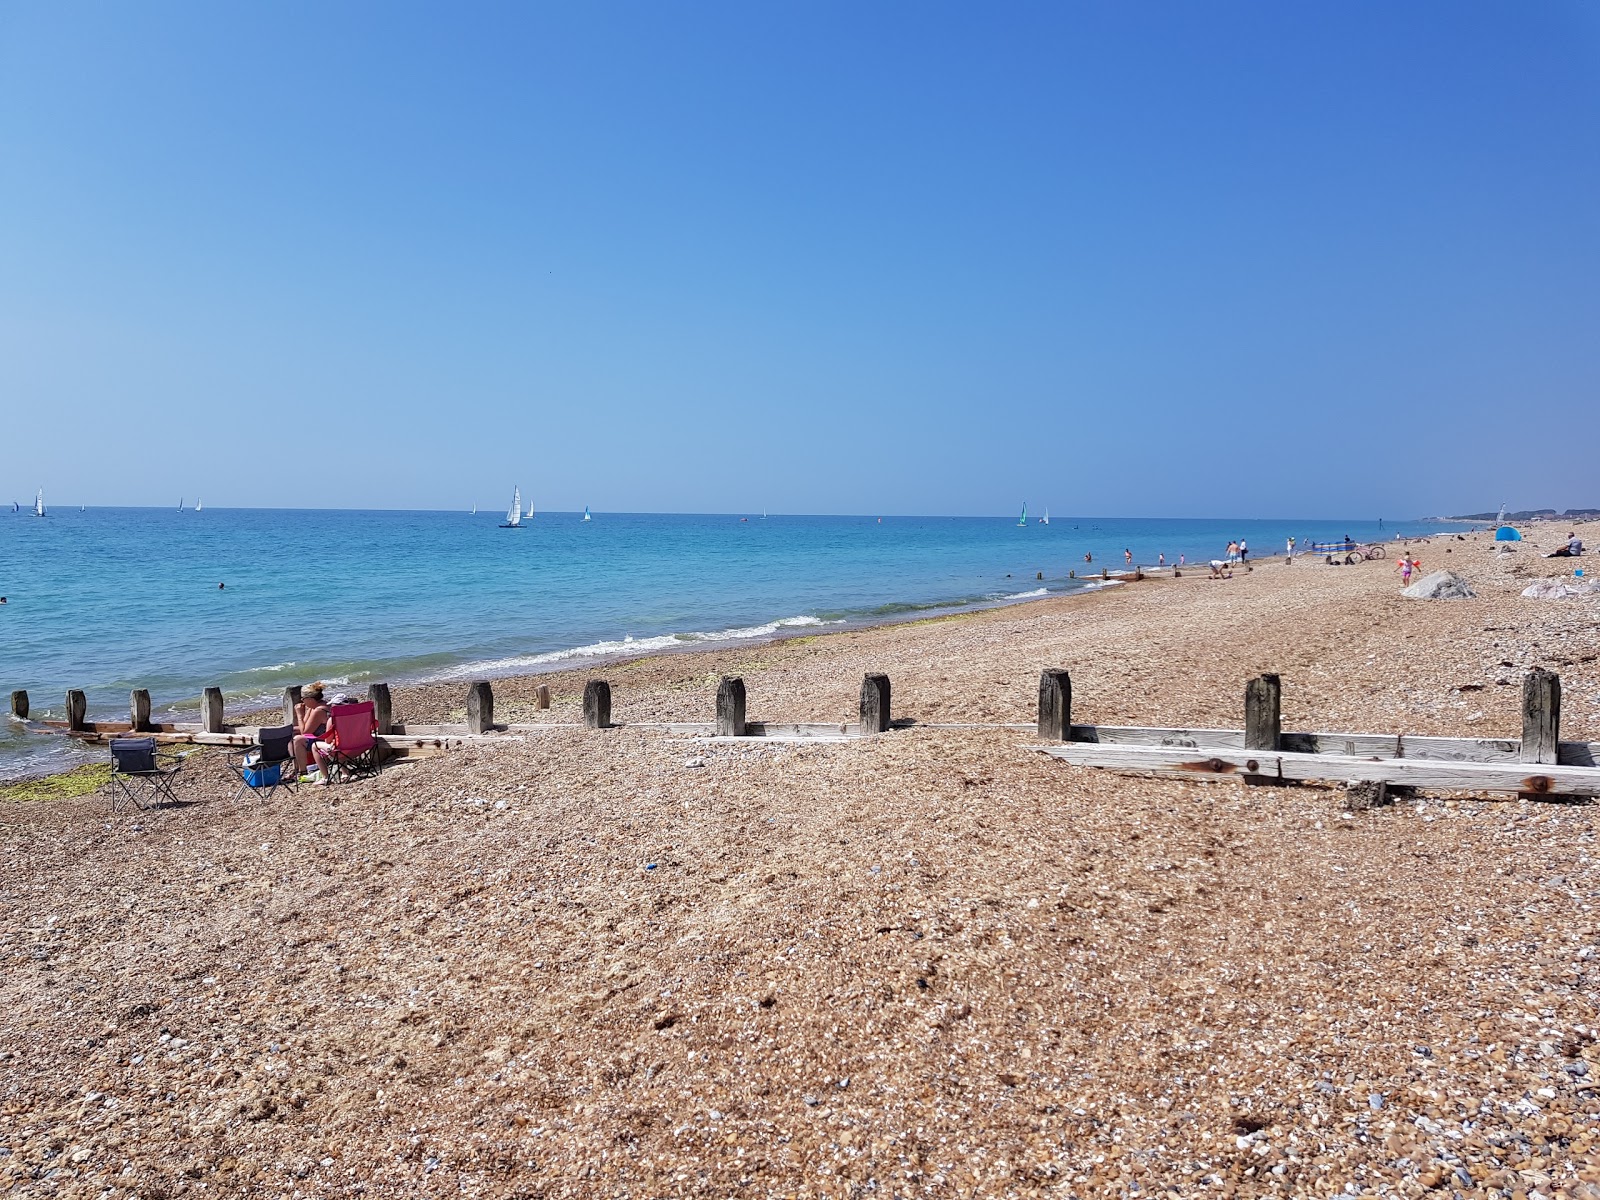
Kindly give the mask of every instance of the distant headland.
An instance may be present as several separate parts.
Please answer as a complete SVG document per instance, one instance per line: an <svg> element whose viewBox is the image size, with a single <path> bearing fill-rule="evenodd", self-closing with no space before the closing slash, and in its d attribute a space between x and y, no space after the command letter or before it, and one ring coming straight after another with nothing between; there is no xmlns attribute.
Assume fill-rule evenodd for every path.
<svg viewBox="0 0 1600 1200"><path fill-rule="evenodd" d="M1524 510L1503 513L1491 512L1454 516L1425 518L1436 521L1493 521L1500 519L1512 521L1559 520L1579 520L1600 518L1600 508L1572 508L1563 512L1550 508L1534 510Z"/></svg>

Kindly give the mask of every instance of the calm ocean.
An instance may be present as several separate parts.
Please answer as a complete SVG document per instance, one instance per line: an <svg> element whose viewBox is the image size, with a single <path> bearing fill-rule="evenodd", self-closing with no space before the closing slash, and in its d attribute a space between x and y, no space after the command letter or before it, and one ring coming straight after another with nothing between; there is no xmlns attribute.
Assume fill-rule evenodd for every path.
<svg viewBox="0 0 1600 1200"><path fill-rule="evenodd" d="M35 717L58 716L68 687L87 690L90 714L113 719L126 713L129 689L147 687L157 710L193 718L203 686L220 684L231 704L275 695L285 684L318 678L352 684L523 673L660 649L762 638L787 632L983 605L1084 587L1069 572L1122 567L1124 547L1142 564L1219 556L1230 538L1245 537L1258 558L1281 552L1287 535L1322 540L1439 533L1453 525L1361 522L1164 520L1053 517L1049 526L1003 518L727 516L541 513L522 530L500 530L498 513L100 509L0 515L0 689L28 689ZM72 757L61 739L29 735L0 719L0 780L61 766Z"/></svg>

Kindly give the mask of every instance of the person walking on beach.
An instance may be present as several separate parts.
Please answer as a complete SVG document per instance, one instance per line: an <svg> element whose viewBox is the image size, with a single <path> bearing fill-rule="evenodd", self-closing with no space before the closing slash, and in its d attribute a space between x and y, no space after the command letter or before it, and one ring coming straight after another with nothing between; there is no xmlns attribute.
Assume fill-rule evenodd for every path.
<svg viewBox="0 0 1600 1200"><path fill-rule="evenodd" d="M1163 567L1166 565L1164 552L1158 553L1158 566Z"/></svg>
<svg viewBox="0 0 1600 1200"><path fill-rule="evenodd" d="M324 685L318 681L307 686L303 699L294 706L295 735L291 741L299 776L306 776L314 759L315 744L322 740L327 731L330 714L324 699Z"/></svg>
<svg viewBox="0 0 1600 1200"><path fill-rule="evenodd" d="M1242 537L1238 544L1240 560L1242 562L1246 561L1248 552L1247 547L1247 542Z"/></svg>
<svg viewBox="0 0 1600 1200"><path fill-rule="evenodd" d="M1237 542L1230 540L1226 547L1227 563L1232 563L1238 561L1239 548Z"/></svg>
<svg viewBox="0 0 1600 1200"><path fill-rule="evenodd" d="M1398 567L1402 581L1402 587L1407 586L1411 583L1412 569L1412 565L1406 555L1402 554L1398 561Z"/></svg>

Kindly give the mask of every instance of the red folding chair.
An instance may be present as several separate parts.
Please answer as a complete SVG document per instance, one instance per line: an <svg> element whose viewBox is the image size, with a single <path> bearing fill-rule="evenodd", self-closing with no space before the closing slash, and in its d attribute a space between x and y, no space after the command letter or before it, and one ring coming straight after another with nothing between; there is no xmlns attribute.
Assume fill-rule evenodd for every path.
<svg viewBox="0 0 1600 1200"><path fill-rule="evenodd" d="M336 774L347 781L376 775L379 770L375 703L369 702L331 706L327 739L317 743L317 754L322 763L323 776L333 783Z"/></svg>

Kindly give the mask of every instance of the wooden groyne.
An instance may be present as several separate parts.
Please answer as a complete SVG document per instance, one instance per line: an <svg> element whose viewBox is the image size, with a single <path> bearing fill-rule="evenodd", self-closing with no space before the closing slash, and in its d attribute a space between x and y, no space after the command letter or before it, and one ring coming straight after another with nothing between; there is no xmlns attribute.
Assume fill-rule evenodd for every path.
<svg viewBox="0 0 1600 1200"><path fill-rule="evenodd" d="M864 675L856 722L768 722L748 719L748 693L742 677L720 678L711 720L700 722L629 721L626 726L715 739L844 740L880 736L912 728L1033 731L1036 749L1074 766L1270 784L1318 781L1351 785L1498 792L1545 798L1600 796L1600 743L1560 740L1560 677L1537 667L1524 678L1521 737L1513 739L1472 739L1400 734L1284 731L1281 720L1282 680L1266 673L1245 684L1241 729L1195 729L1073 724L1071 674L1053 667L1040 673L1036 723L928 723L891 715L891 678L878 672ZM497 723L492 684L472 681L465 696L465 723L394 723L390 686L381 682L369 685L381 745L388 757L427 755L563 729L602 730L621 727L612 720L612 687L608 680L590 679L583 688L581 722ZM221 690L210 686L202 693L200 722L154 723L147 689L131 691L128 721L88 721L85 692L75 689L66 694L65 720L31 721L32 726L94 744L134 733L154 736L158 742L233 747L253 745L260 726L227 723ZM282 694L283 724L291 723L302 689L289 686ZM11 694L12 716L29 722L30 700L26 690ZM549 687L542 684L535 693L539 709L550 707Z"/></svg>

